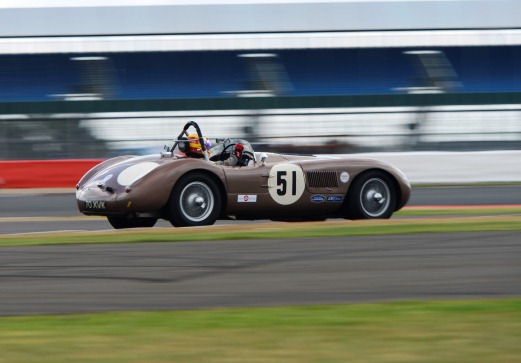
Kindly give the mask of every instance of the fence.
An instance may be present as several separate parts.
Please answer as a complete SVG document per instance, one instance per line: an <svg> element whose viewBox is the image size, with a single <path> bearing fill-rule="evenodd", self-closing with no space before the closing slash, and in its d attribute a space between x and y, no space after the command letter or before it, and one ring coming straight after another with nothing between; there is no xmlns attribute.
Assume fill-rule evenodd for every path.
<svg viewBox="0 0 521 363"><path fill-rule="evenodd" d="M275 97L166 100L116 101L25 102L0 104L0 160L41 159L104 158L123 153L140 154L159 151L174 138L187 120L194 120L198 122L207 137L237 137L249 139L257 148L274 151L310 153L336 153L376 151L444 150L476 150L521 149L521 93L489 94L456 94L365 96L310 97Z"/></svg>

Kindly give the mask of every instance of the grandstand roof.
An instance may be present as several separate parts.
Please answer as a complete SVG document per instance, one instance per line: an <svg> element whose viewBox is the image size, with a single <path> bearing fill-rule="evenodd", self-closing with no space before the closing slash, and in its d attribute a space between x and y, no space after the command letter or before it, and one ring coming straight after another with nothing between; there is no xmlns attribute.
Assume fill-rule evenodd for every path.
<svg viewBox="0 0 521 363"><path fill-rule="evenodd" d="M24 0L4 0L0 6L0 37L96 36L110 35L207 34L313 32L397 30L486 29L504 29L521 28L521 2L514 0L401 0L330 1L262 0L196 0L192 1L184 0L77 0L73 1L57 0L38 1Z"/></svg>

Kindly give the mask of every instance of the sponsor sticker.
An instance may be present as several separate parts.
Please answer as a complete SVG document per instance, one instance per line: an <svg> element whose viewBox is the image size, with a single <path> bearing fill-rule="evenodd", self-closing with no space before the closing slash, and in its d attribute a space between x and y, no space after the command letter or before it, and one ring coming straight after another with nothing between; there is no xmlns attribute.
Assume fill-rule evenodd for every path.
<svg viewBox="0 0 521 363"><path fill-rule="evenodd" d="M346 183L349 181L349 174L346 172L342 172L340 175L340 181L345 184Z"/></svg>
<svg viewBox="0 0 521 363"><path fill-rule="evenodd" d="M106 202L104 201L86 201L85 203L85 207L86 209L99 210L105 210L106 208Z"/></svg>
<svg viewBox="0 0 521 363"><path fill-rule="evenodd" d="M257 195L238 195L238 202L241 203L256 203L257 201Z"/></svg>
<svg viewBox="0 0 521 363"><path fill-rule="evenodd" d="M316 203L321 203L326 201L326 198L324 196L320 195L314 195L310 197L311 201L311 202Z"/></svg>
<svg viewBox="0 0 521 363"><path fill-rule="evenodd" d="M327 202L342 202L343 200L343 196L339 195L333 195L331 196L327 196Z"/></svg>

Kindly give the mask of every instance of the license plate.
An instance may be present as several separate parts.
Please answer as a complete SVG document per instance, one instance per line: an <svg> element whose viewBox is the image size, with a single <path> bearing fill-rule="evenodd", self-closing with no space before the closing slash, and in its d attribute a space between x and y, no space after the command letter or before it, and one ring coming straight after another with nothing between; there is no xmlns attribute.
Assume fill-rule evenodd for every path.
<svg viewBox="0 0 521 363"><path fill-rule="evenodd" d="M97 210L106 210L106 202L104 201L85 201L85 207L86 209Z"/></svg>

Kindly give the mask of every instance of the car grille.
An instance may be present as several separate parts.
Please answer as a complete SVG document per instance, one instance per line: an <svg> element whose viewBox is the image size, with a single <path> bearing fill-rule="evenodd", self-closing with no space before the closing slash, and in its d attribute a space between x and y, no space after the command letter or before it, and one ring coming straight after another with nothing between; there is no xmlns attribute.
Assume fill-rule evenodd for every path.
<svg viewBox="0 0 521 363"><path fill-rule="evenodd" d="M338 181L337 172L333 171L312 171L307 173L307 179L309 187L314 188L334 188L338 187Z"/></svg>

